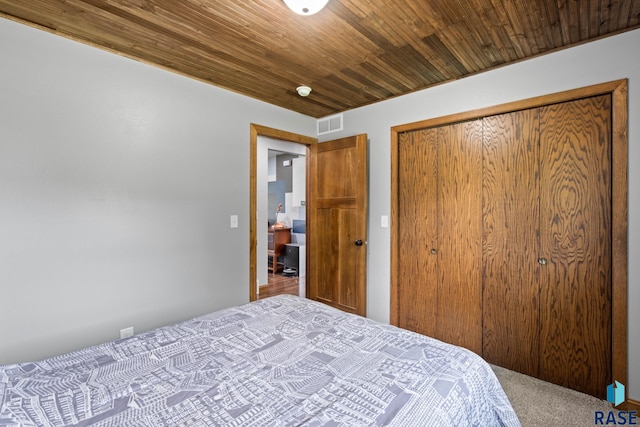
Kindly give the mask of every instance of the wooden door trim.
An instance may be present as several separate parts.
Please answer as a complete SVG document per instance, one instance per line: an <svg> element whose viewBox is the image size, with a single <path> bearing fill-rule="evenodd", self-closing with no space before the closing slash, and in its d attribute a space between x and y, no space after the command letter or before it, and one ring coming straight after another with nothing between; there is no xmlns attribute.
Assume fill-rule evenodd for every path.
<svg viewBox="0 0 640 427"><path fill-rule="evenodd" d="M612 235L612 338L612 379L628 384L628 367L627 363L628 341L628 305L627 301L628 263L628 100L628 83L626 79L618 81L618 85L609 92L612 96Z"/></svg>
<svg viewBox="0 0 640 427"><path fill-rule="evenodd" d="M356 199L356 209L363 213L363 220L360 226L358 239L361 239L365 244L363 248L362 262L358 266L358 270L357 274L361 281L356 291L357 313L363 317L367 315L367 256L368 234L368 211L369 203L368 198L369 184L368 175L369 177L368 164L368 134L355 134L358 160L363 162L358 165L362 175L361 178L366 181L366 185L363 189L363 193Z"/></svg>
<svg viewBox="0 0 640 427"><path fill-rule="evenodd" d="M415 122L397 126L391 128L391 268L390 295L390 322L396 326L399 322L398 294L399 236L398 218L399 188L399 173L398 154L400 133L439 126L500 114L599 95L610 94L612 99L612 293L612 379L626 384L628 379L628 311L627 307L628 267L628 79L614 81L537 97L470 111Z"/></svg>
<svg viewBox="0 0 640 427"><path fill-rule="evenodd" d="M319 141L315 138L306 136L251 123L250 128L250 214L249 226L250 228L249 239L250 254L249 263L249 300L254 302L257 298L257 182L257 155L258 137L261 136L291 142L302 144L307 147L306 160L306 185L309 189L314 177L310 174L311 156L311 152L310 147L315 146ZM312 244L313 240L313 236L307 235L306 240L308 245ZM308 266L309 254L310 250L306 250L306 260ZM307 277L306 283L308 290L309 282Z"/></svg>

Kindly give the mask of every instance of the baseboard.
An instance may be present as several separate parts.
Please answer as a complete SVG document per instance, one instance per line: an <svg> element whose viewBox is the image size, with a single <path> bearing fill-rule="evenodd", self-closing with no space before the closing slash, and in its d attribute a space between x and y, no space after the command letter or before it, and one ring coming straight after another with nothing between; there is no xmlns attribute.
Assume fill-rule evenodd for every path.
<svg viewBox="0 0 640 427"><path fill-rule="evenodd" d="M633 400L631 399L627 399L625 403L626 408L625 409L625 410L630 411L638 411L640 414L640 401Z"/></svg>

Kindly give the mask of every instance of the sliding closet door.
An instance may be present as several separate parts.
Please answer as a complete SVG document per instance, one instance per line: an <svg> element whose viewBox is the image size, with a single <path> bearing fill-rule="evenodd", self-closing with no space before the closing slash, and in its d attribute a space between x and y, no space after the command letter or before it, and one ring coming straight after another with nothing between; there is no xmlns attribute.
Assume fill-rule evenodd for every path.
<svg viewBox="0 0 640 427"><path fill-rule="evenodd" d="M539 329L539 197L539 146L538 109L534 109L488 117L483 120L483 201L483 231L484 235L483 254L484 308L483 331L483 355L488 362L532 376L538 377Z"/></svg>
<svg viewBox="0 0 640 427"><path fill-rule="evenodd" d="M398 197L400 256L398 260L398 325L444 341L468 348L480 355L482 348L482 311L481 254L482 152L481 121L477 120L424 130L413 131L399 135L398 158Z"/></svg>
<svg viewBox="0 0 640 427"><path fill-rule="evenodd" d="M540 305L541 309L540 366L540 378L596 396L604 397L606 387L611 381L611 169L611 100L609 94L540 108L541 135L541 244L540 257L547 261L541 265Z"/></svg>

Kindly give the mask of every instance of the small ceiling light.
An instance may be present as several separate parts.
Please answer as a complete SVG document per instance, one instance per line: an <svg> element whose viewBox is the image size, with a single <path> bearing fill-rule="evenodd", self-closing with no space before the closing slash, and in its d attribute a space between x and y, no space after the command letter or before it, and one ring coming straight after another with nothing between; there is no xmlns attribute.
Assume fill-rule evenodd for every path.
<svg viewBox="0 0 640 427"><path fill-rule="evenodd" d="M320 11L328 2L328 0L283 0L286 5L294 12L301 15L311 15L316 13Z"/></svg>
<svg viewBox="0 0 640 427"><path fill-rule="evenodd" d="M296 88L297 93L302 97L305 97L309 95L312 90L309 86L308 86L303 85Z"/></svg>

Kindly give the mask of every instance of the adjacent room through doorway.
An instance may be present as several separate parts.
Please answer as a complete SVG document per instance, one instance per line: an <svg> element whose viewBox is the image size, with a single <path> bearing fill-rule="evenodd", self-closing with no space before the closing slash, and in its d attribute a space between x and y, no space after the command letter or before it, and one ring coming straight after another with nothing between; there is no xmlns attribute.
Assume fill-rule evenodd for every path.
<svg viewBox="0 0 640 427"><path fill-rule="evenodd" d="M264 137L258 137L257 180L257 298L263 298L280 294L291 294L306 297L306 145Z"/></svg>

